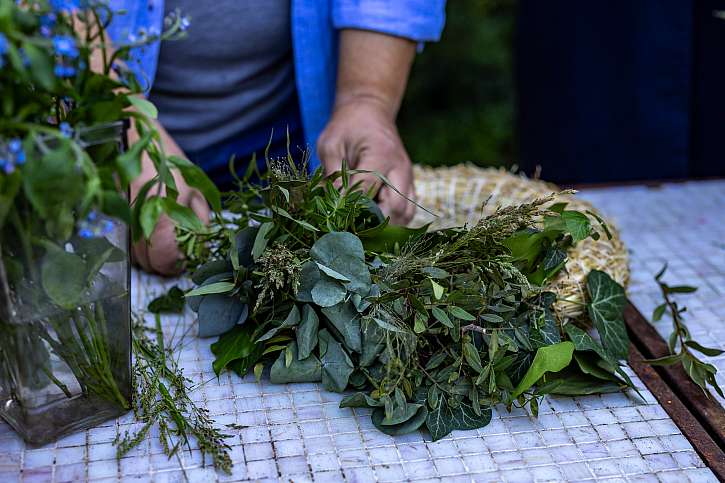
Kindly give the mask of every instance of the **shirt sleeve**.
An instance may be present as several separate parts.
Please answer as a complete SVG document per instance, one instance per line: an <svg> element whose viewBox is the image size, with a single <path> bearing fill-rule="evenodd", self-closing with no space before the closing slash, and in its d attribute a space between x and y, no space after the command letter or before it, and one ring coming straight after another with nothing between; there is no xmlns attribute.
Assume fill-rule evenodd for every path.
<svg viewBox="0 0 725 483"><path fill-rule="evenodd" d="M435 41L439 40L445 21L445 8L446 0L332 0L332 18L333 26L337 29L351 28L374 31L407 38L418 42Z"/></svg>

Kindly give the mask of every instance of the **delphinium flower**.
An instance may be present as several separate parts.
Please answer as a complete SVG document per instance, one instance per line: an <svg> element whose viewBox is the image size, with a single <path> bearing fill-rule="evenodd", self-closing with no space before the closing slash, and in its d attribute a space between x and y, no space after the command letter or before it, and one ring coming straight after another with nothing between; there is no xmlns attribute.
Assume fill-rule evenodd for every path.
<svg viewBox="0 0 725 483"><path fill-rule="evenodd" d="M78 228L78 236L85 239L105 236L109 234L114 230L115 226L114 222L111 219L100 217L96 211L92 210L88 214L85 219L80 222Z"/></svg>
<svg viewBox="0 0 725 483"><path fill-rule="evenodd" d="M26 160L26 155L22 146L22 141L18 138L14 138L5 144L0 146L0 169L6 174L10 174L14 172L17 166L20 166L24 164Z"/></svg>
<svg viewBox="0 0 725 483"><path fill-rule="evenodd" d="M57 35L52 38L54 52L58 57L58 61L54 69L55 77L64 78L73 77L76 73L76 68L72 64L73 61L79 57L79 51L73 37L66 35Z"/></svg>

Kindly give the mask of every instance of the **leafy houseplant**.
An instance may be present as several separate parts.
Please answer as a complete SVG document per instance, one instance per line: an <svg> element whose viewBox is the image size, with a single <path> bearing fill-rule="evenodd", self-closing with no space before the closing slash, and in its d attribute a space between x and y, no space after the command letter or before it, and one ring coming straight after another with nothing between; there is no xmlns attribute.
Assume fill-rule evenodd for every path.
<svg viewBox="0 0 725 483"><path fill-rule="evenodd" d="M133 49L181 35L189 22L177 13L167 19L165 32L139 32L128 36L131 41L110 47L105 32L116 13L104 1L22 1L0 0L0 284L0 414L30 443L44 443L70 431L86 427L124 412L130 407L131 369L130 287L128 246L130 233L136 238L150 235L159 216L165 212L181 226L204 231L201 223L190 210L178 204L172 169L177 169L189 185L201 189L215 204L220 196L203 172L184 159L166 157L153 123L155 108L139 96L143 89L127 67ZM141 156L147 153L159 174L142 188L136 202L130 205L127 194L129 182L141 172ZM139 141L123 150L124 126L132 122L139 133Z"/></svg>
<svg viewBox="0 0 725 483"><path fill-rule="evenodd" d="M290 160L273 161L266 186L254 186L243 179L228 201L229 218L202 237L181 233L189 255L200 262L192 278L197 287L185 295L191 308L198 313L199 336L219 336L212 346L214 372L230 370L243 375L252 370L259 377L267 366L272 383L320 382L325 389L337 392L354 391L342 400L341 407L371 407L374 426L391 436L425 428L437 440L454 430L479 428L489 423L493 405L526 406L536 415L540 398L546 394L577 395L616 391L633 386L619 362L626 357L629 343L623 319L625 291L604 272L592 270L587 281L589 321L559 320L552 306L558 297L545 287L564 267L568 248L583 239L608 233L605 225L554 200L553 196L524 205L507 207L471 226L430 232L390 225L371 198L349 182L351 175L361 172L345 168L325 178L320 171L309 177ZM601 337L594 339L584 328L592 324Z"/></svg>

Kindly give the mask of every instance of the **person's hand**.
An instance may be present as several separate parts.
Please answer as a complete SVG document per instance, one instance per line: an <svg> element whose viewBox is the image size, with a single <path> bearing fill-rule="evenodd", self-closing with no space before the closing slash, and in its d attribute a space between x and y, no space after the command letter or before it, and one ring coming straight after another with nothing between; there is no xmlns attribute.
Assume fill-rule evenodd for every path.
<svg viewBox="0 0 725 483"><path fill-rule="evenodd" d="M330 121L318 139L317 150L325 170L328 174L339 170L343 159L347 161L350 168L373 171L383 174L402 194L411 199L415 198L412 168L411 162L402 143L389 108L375 98L358 98L337 104ZM416 206L388 186L382 185L376 176L359 174L352 177L353 183L361 179L363 190L379 187L377 198L381 209L395 224L406 224L414 217Z"/></svg>
<svg viewBox="0 0 725 483"><path fill-rule="evenodd" d="M153 233L149 240L142 239L132 245L132 259L146 271L166 276L176 275L183 270L183 256L178 247L174 222L167 215L162 215L159 220ZM188 186L178 173L173 173L179 194L176 202L192 209L205 225L209 223L209 207L203 195L198 191ZM133 200L145 182L151 179L156 175L149 160L145 159L142 175L131 183L131 199ZM153 188L150 193L155 194L157 189ZM164 189L161 194L165 194Z"/></svg>

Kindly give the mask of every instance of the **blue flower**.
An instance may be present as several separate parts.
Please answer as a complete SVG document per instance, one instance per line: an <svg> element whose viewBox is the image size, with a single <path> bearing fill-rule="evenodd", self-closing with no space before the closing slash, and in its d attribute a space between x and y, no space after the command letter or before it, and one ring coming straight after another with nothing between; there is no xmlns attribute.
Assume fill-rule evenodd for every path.
<svg viewBox="0 0 725 483"><path fill-rule="evenodd" d="M54 73L56 77L61 78L69 78L75 76L77 70L72 66L61 64L57 64L54 68Z"/></svg>
<svg viewBox="0 0 725 483"><path fill-rule="evenodd" d="M68 122L61 122L59 126L59 129L61 133L64 137L69 138L73 136L73 130Z"/></svg>
<svg viewBox="0 0 725 483"><path fill-rule="evenodd" d="M102 237L110 234L115 228L115 223L110 219L104 217L94 210L92 210L87 214L85 219L81 220L78 227L78 236L85 238Z"/></svg>
<svg viewBox="0 0 725 483"><path fill-rule="evenodd" d="M89 212L86 218L87 221L89 222L93 222L97 220L97 213L93 210Z"/></svg>
<svg viewBox="0 0 725 483"><path fill-rule="evenodd" d="M8 144L8 150L12 153L18 153L22 151L22 141L18 138L12 138Z"/></svg>
<svg viewBox="0 0 725 483"><path fill-rule="evenodd" d="M191 23L190 18L187 16L182 16L180 20L180 24L179 25L180 31L185 31L190 27Z"/></svg>
<svg viewBox="0 0 725 483"><path fill-rule="evenodd" d="M75 40L73 37L66 35L59 35L52 38L55 53L58 55L65 56L71 58L75 58L79 56L79 52L76 46Z"/></svg>
<svg viewBox="0 0 725 483"><path fill-rule="evenodd" d="M79 237L86 239L93 238L94 234L92 230L88 228L81 228L78 233Z"/></svg>
<svg viewBox="0 0 725 483"><path fill-rule="evenodd" d="M78 8L79 8L79 0L50 0L49 2L52 9L59 12L71 12Z"/></svg>
<svg viewBox="0 0 725 483"><path fill-rule="evenodd" d="M4 34L0 33L0 56L4 55L7 51L8 43L6 36Z"/></svg>

